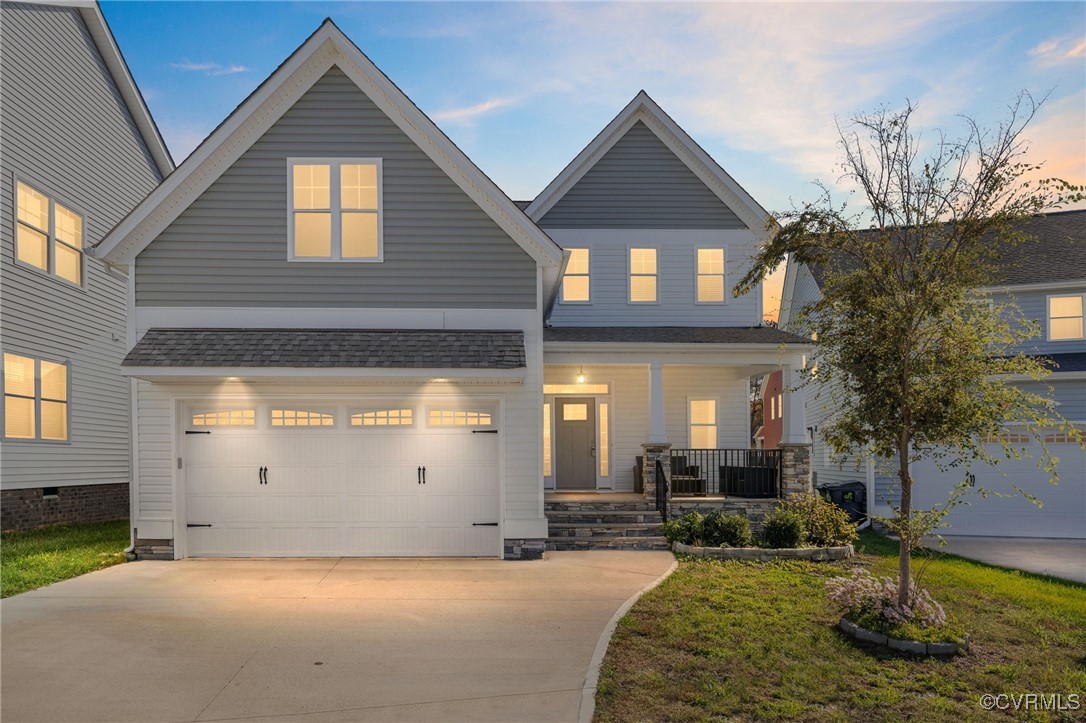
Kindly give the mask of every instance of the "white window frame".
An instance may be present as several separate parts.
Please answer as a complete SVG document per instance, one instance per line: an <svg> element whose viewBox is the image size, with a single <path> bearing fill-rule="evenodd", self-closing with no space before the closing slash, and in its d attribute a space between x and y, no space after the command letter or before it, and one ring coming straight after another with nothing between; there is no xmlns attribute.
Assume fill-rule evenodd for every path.
<svg viewBox="0 0 1086 723"><path fill-rule="evenodd" d="M1058 293L1046 295L1046 317L1045 321L1046 337L1046 341L1054 343L1082 341L1086 336L1086 293ZM1083 336L1070 338L1052 339L1052 300L1058 298L1068 298L1077 296L1081 299L1083 314L1082 320L1083 332ZM1058 317L1061 318L1076 318L1074 317Z"/></svg>
<svg viewBox="0 0 1086 723"><path fill-rule="evenodd" d="M629 244L626 249L627 283L627 288L626 301L627 305L642 306L659 305L661 296L660 270L661 262L660 246L652 245ZM656 291L655 300L651 301L636 301L632 300L632 280L635 274L632 271L632 262L631 253L633 249L644 250L654 250L656 253L656 274L637 274L637 276L653 276L656 280Z"/></svg>
<svg viewBox="0 0 1086 723"><path fill-rule="evenodd" d="M85 291L87 274L86 254L88 217L87 213L76 205L70 203L61 195L56 193L44 185L18 174L14 174L12 205L12 254L15 265L41 275L47 276L71 288ZM42 229L19 219L18 202L18 187L19 183L46 197L48 204L48 229ZM47 268L43 269L18 259L18 231L20 224L46 236L46 254ZM67 242L56 237L56 216L55 207L58 203L81 219L81 232L80 247L77 249ZM57 274L55 261L56 255L55 246L58 242L80 253L80 283L77 284Z"/></svg>
<svg viewBox="0 0 1086 723"><path fill-rule="evenodd" d="M72 445L72 366L70 360L42 357L10 350L3 350L0 354L0 418L3 422L2 439L6 442L41 444ZM3 353L30 359L34 362L34 411L35 415L34 434L33 438L17 437L9 437L6 421L6 400L8 396L6 378L6 371L3 367ZM41 404L43 400L41 385L41 365L43 361L65 367L66 395L64 402L66 406L66 438L62 440L52 439L42 439L41 434ZM30 398L23 395L11 394L26 399ZM57 402L61 400L45 399L45 401Z"/></svg>
<svg viewBox="0 0 1086 723"><path fill-rule="evenodd" d="M719 397L703 395L695 395L687 397L686 409L687 413L687 448L694 449L693 444L693 429L695 426L700 427L715 427L716 431L716 445L715 449L720 449L720 432L721 406ZM714 420L713 424L706 424L702 423L694 424L692 416L692 403L702 401L714 401Z"/></svg>
<svg viewBox="0 0 1086 723"><path fill-rule="evenodd" d="M569 251L582 250L588 253L588 272L571 274L567 272L563 274L559 291L559 303L565 305L591 305L593 302L593 285L592 281L593 273L593 260L595 255L592 248L585 246L580 246L574 247L570 246ZM564 284L565 280L568 276L579 277L586 277L588 280L588 286L589 292L587 300L567 300L564 298L565 290Z"/></svg>
<svg viewBox="0 0 1086 723"><path fill-rule="evenodd" d="M730 297L727 287L727 275L729 255L727 246L723 244L717 245L703 245L695 245L693 265L694 282L693 295L695 305L720 306L730 304ZM701 276L720 276L722 281L723 297L721 301L702 301L699 297L699 280ZM720 274L702 274L699 270L699 254L701 250L721 251L723 255L723 266Z"/></svg>
<svg viewBox="0 0 1086 723"><path fill-rule="evenodd" d="M338 408L316 405L294 404L286 402L284 403L274 403L267 405L266 414L268 424L267 429L276 431L287 430L335 430L339 427ZM289 425L285 424L275 425L274 418L275 411L324 415L330 416L332 421L331 425L317 424Z"/></svg>
<svg viewBox="0 0 1086 723"><path fill-rule="evenodd" d="M288 261L303 263L382 263L384 247L383 218L383 158L371 158L287 157L287 219ZM377 227L378 233L377 256L373 258L342 258L342 219L340 169L341 165L375 165L377 170ZM330 166L329 211L331 218L331 248L329 258L295 256L294 219L296 211L294 207L294 169L295 165L326 165ZM324 212L320 209L302 209L301 213ZM368 212L351 208L350 212Z"/></svg>
<svg viewBox="0 0 1086 723"><path fill-rule="evenodd" d="M361 430L366 433L388 431L405 431L415 429L419 424L420 417L417 407L412 403L403 404L393 401L386 404L382 404L362 406L348 406L344 422L345 428ZM365 425L363 416L361 424L354 424L353 420L355 416L370 414L376 415L383 412L388 413L397 412L396 424L379 424ZM404 418L397 413L403 411L410 411L410 423L403 423Z"/></svg>
<svg viewBox="0 0 1086 723"><path fill-rule="evenodd" d="M207 403L209 404L188 405L185 411L184 421L186 430L209 430L224 431L228 430L243 431L251 431L255 429L263 429L261 414L259 405L254 403L247 404L241 403L225 403L221 404ZM237 411L253 411L253 425L233 425L229 424L219 425L198 425L194 423L194 417L199 415L227 413Z"/></svg>

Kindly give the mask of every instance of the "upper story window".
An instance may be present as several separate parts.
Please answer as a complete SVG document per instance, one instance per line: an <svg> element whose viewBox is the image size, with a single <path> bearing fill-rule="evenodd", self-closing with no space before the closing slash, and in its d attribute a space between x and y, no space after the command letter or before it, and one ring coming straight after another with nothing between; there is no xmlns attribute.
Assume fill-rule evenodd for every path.
<svg viewBox="0 0 1086 723"><path fill-rule="evenodd" d="M4 417L3 438L10 439L65 441L69 440L68 368L67 364L4 353L3 358L3 391Z"/></svg>
<svg viewBox="0 0 1086 723"><path fill-rule="evenodd" d="M1084 338L1084 294L1079 294L1061 296L1048 296L1048 337L1049 341L1080 340Z"/></svg>
<svg viewBox="0 0 1086 723"><path fill-rule="evenodd" d="M380 159L318 159L296 158L288 161L290 175L289 192L290 217L289 232L289 259L295 261L331 261L370 262L381 261L383 257L382 164Z"/></svg>
<svg viewBox="0 0 1086 723"><path fill-rule="evenodd" d="M21 181L17 181L17 220L15 257L20 262L76 285L81 285L83 278L83 257L84 217Z"/></svg>
<svg viewBox="0 0 1086 723"><path fill-rule="evenodd" d="M634 303L654 303L658 301L657 267L657 248L629 248L629 302Z"/></svg>
<svg viewBox="0 0 1086 723"><path fill-rule="evenodd" d="M590 250L585 248L570 249L571 253L562 282L561 302L565 303L590 302Z"/></svg>
<svg viewBox="0 0 1086 723"><path fill-rule="evenodd" d="M723 248L698 248L697 252L696 285L696 303L724 303L726 299L725 294L725 274L724 269L725 253Z"/></svg>

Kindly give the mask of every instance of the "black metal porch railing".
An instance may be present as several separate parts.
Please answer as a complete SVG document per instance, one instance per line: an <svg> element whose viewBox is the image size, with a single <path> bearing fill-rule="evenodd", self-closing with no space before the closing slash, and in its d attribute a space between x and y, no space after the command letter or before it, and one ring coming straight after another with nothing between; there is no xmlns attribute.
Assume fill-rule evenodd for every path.
<svg viewBox="0 0 1086 723"><path fill-rule="evenodd" d="M671 449L670 454L671 470L670 479L672 496L730 496L748 498L775 498L780 496L781 452L777 449Z"/></svg>
<svg viewBox="0 0 1086 723"><path fill-rule="evenodd" d="M656 475L655 491L656 509L660 514L663 522L667 522L669 518L669 501L670 497L669 490L669 482L663 462L657 458L655 471Z"/></svg>

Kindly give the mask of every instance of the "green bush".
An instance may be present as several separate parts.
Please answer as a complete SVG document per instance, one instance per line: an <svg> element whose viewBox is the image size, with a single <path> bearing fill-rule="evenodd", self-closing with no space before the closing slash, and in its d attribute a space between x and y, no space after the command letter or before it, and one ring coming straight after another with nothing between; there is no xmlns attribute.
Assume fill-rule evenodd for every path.
<svg viewBox="0 0 1086 723"><path fill-rule="evenodd" d="M794 512L779 507L765 516L763 527L763 539L770 548L798 548L804 542L806 535L802 518Z"/></svg>
<svg viewBox="0 0 1086 723"><path fill-rule="evenodd" d="M665 536L671 544L677 542L688 545L701 545L704 535L704 518L699 512L692 512L682 517L664 522L663 531Z"/></svg>
<svg viewBox="0 0 1086 723"><path fill-rule="evenodd" d="M704 542L705 546L716 547L742 547L749 546L752 540L749 523L746 517L738 514L726 515L718 510L706 515L703 520Z"/></svg>
<svg viewBox="0 0 1086 723"><path fill-rule="evenodd" d="M778 508L798 515L802 522L806 533L805 542L815 546L837 546L850 543L857 539L858 533L855 524L851 522L847 512L819 495L807 493L794 493L778 503Z"/></svg>

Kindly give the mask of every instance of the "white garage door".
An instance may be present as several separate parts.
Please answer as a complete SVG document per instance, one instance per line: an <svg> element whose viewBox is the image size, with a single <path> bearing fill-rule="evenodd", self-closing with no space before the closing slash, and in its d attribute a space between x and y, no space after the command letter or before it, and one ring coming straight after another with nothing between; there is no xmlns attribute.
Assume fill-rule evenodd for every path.
<svg viewBox="0 0 1086 723"><path fill-rule="evenodd" d="M495 404L438 403L373 403L331 406L304 402L279 402L232 406L195 406L186 410L184 473L188 556L495 556L500 553L499 506L499 439Z"/></svg>
<svg viewBox="0 0 1086 723"><path fill-rule="evenodd" d="M1007 460L996 467L978 466L972 470L978 488L998 491L1010 496L990 495L982 499L978 493L967 497L971 504L958 507L947 518L951 527L940 532L949 535L1073 538L1086 538L1086 454L1075 444L1061 441L1060 435L1053 435L1047 444L1051 453L1060 459L1058 467L1060 478L1058 486L1050 484L1051 475L1037 468L1040 453L1039 445L1026 443L1021 446L1031 457L1018 460ZM940 472L933 463L925 461L914 468L916 506L926 508L945 501L954 484L965 477L965 469ZM1044 503L1040 508L1014 491L1015 484Z"/></svg>

